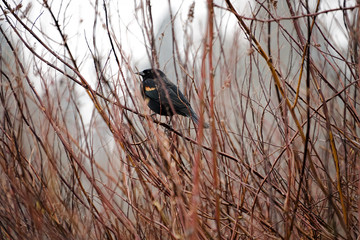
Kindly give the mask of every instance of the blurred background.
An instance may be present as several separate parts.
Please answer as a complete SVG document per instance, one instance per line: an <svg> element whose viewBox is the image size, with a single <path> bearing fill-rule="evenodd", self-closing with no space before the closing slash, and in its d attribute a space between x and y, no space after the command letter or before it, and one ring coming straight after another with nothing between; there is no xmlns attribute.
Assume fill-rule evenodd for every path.
<svg viewBox="0 0 360 240"><path fill-rule="evenodd" d="M359 164L360 154L359 41L359 1L352 0L328 1L256 1L196 1L192 0L76 1L72 0L50 1L2 1L0 5L0 58L1 62L0 109L0 239L357 239L359 235ZM147 68L158 68L165 72L169 79L180 88L202 120L210 124L209 129L197 128L187 117L174 116L169 124L165 116L152 115L140 93L140 77L134 73Z"/></svg>

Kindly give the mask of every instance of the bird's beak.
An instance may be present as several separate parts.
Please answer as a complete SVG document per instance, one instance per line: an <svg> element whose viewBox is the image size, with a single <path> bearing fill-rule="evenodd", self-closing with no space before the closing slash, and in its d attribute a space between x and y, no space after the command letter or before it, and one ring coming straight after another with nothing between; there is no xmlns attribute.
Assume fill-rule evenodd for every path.
<svg viewBox="0 0 360 240"><path fill-rule="evenodd" d="M144 76L144 72L136 72L135 74L142 76Z"/></svg>

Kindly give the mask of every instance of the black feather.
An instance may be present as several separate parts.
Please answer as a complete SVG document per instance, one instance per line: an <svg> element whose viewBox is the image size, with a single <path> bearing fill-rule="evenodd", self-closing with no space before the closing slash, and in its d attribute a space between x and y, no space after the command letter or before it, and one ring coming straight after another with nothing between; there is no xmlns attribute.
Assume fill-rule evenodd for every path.
<svg viewBox="0 0 360 240"><path fill-rule="evenodd" d="M143 71L136 74L142 75L143 80L141 84L141 92L144 98L148 100L148 107L153 111L158 114L167 116L171 116L177 114L191 118L197 126L199 123L199 118L192 108L189 102L177 86L167 79L166 75L161 71L157 69L147 69ZM208 126L205 122L204 127Z"/></svg>

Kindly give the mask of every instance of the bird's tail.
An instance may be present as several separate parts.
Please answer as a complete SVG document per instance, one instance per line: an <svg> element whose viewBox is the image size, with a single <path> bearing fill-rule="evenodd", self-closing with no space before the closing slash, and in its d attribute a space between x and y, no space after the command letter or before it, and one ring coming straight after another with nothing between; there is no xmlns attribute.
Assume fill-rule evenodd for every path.
<svg viewBox="0 0 360 240"><path fill-rule="evenodd" d="M191 118L196 125L198 126L199 124L199 118L197 114L191 109ZM209 128L209 124L204 122L203 125L204 128Z"/></svg>

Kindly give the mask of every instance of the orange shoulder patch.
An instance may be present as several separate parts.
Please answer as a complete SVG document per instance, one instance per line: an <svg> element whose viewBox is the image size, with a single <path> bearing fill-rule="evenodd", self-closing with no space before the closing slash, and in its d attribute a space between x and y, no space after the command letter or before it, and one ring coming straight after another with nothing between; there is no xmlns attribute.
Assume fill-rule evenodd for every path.
<svg viewBox="0 0 360 240"><path fill-rule="evenodd" d="M145 91L152 91L157 89L155 87L151 87L145 86Z"/></svg>

